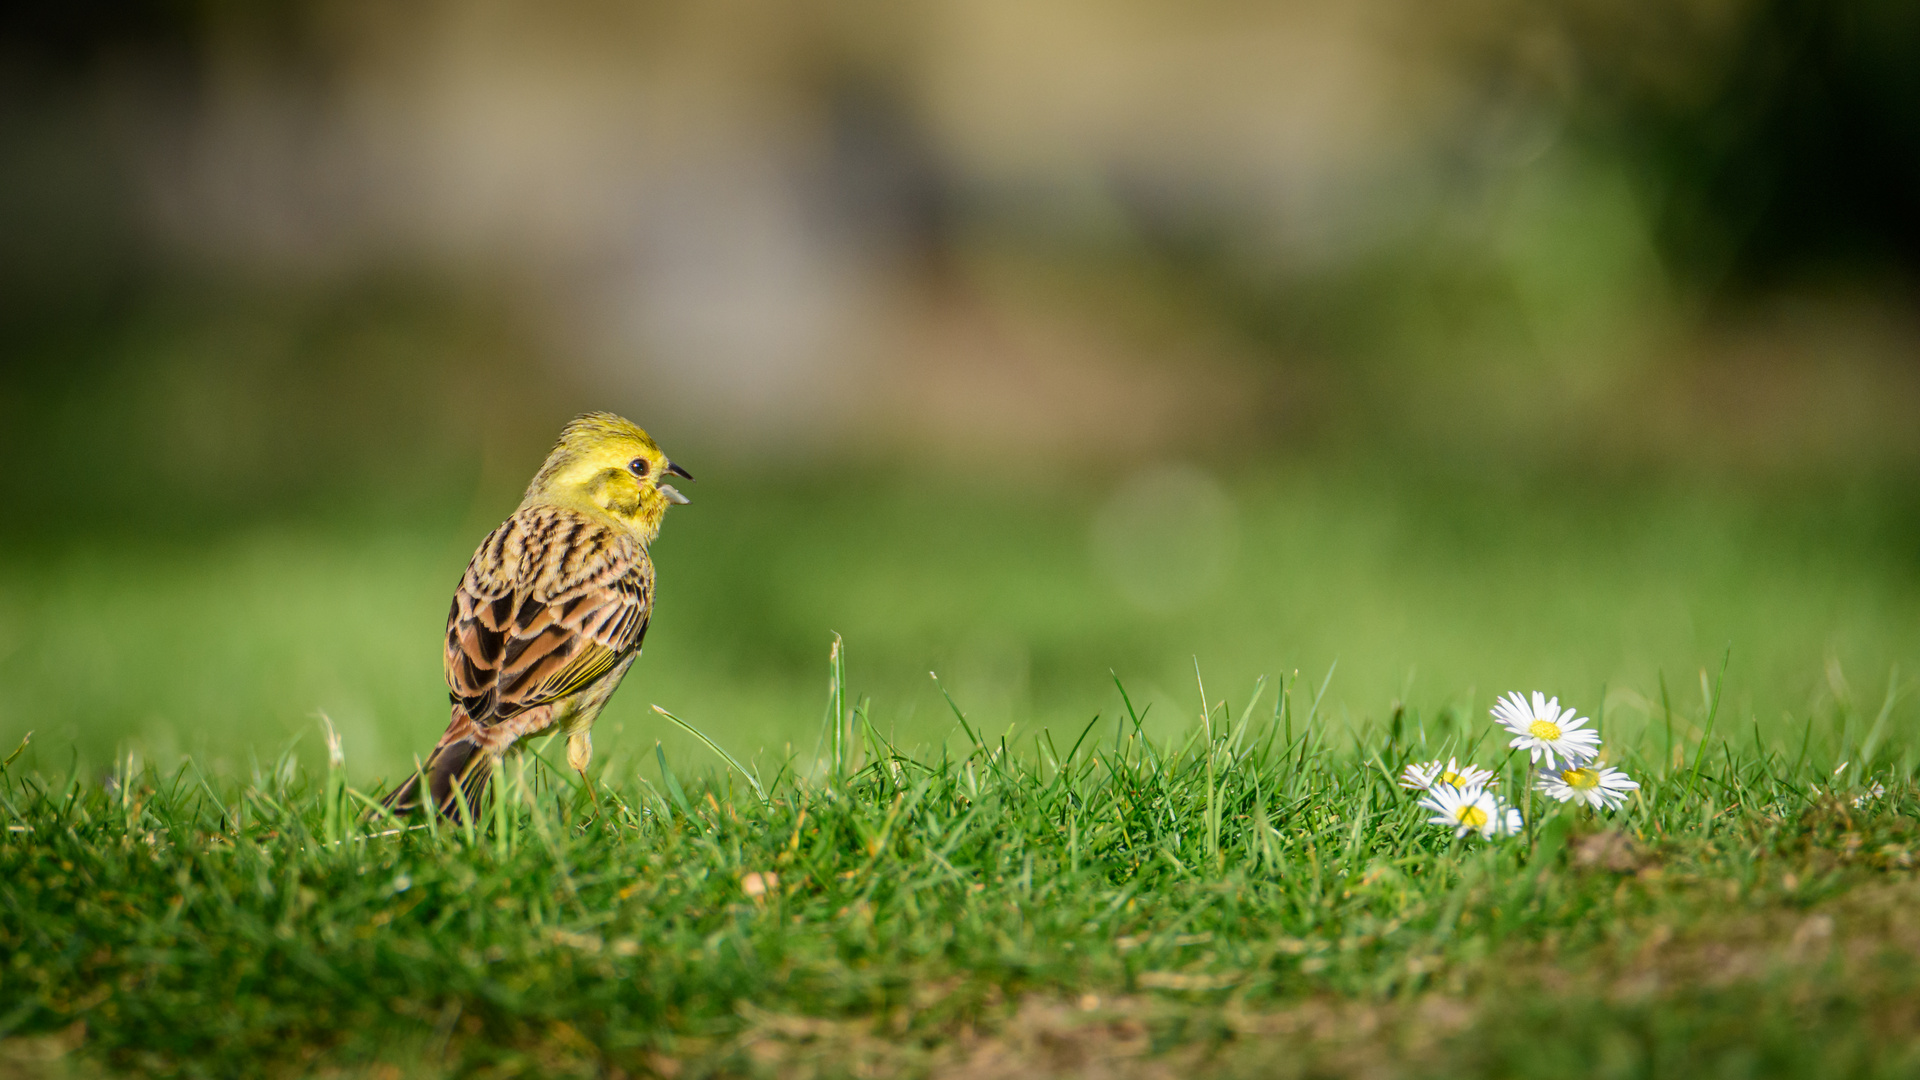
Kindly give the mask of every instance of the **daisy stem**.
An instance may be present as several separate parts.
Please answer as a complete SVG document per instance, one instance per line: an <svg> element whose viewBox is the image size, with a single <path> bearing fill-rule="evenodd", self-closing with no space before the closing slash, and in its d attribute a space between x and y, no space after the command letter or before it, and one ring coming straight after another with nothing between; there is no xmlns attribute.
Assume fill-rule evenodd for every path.
<svg viewBox="0 0 1920 1080"><path fill-rule="evenodd" d="M1524 797L1523 824L1526 831L1528 843L1537 840L1537 833L1535 815L1532 807L1533 787L1530 783L1524 786Z"/></svg>

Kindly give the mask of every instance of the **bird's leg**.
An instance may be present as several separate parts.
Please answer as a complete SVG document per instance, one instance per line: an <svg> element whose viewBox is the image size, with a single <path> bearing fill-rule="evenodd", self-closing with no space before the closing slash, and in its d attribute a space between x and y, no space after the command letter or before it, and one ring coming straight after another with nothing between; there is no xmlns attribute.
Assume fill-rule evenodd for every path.
<svg viewBox="0 0 1920 1080"><path fill-rule="evenodd" d="M599 807L597 793L586 769L592 754L592 749L589 728L583 727L569 735L567 746L568 763L580 776L597 811Z"/></svg>

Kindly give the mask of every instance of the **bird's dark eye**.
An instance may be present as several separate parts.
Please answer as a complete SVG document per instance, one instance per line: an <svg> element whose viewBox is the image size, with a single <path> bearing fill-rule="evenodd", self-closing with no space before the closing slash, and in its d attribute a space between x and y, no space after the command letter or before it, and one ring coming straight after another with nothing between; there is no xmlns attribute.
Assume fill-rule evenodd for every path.
<svg viewBox="0 0 1920 1080"><path fill-rule="evenodd" d="M635 458L629 463L628 468L636 477L645 478L649 470L649 462L644 458Z"/></svg>

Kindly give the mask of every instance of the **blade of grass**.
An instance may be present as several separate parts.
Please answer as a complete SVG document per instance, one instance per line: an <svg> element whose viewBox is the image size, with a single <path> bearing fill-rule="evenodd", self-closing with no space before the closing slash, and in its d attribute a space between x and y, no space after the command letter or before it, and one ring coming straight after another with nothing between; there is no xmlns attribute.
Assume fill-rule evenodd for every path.
<svg viewBox="0 0 1920 1080"><path fill-rule="evenodd" d="M652 704L652 710L668 719L692 735L716 754L730 768L741 775L753 790L762 803L769 802L766 793L757 779L728 752L715 741L693 725L657 704Z"/></svg>
<svg viewBox="0 0 1920 1080"><path fill-rule="evenodd" d="M1705 758L1708 742L1714 728L1721 702L1724 677L1730 657L1731 643L1723 653L1723 661L1719 674L1714 683L1709 710L1700 748L1696 754L1691 778L1688 786L1686 798L1691 799ZM1702 676L1704 686L1704 670Z"/></svg>

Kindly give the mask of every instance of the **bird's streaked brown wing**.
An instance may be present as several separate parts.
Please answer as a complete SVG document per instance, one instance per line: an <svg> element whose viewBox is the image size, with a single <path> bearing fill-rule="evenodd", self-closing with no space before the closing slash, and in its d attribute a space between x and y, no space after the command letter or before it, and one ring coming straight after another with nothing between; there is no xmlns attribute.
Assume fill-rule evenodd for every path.
<svg viewBox="0 0 1920 1080"><path fill-rule="evenodd" d="M626 536L568 509L534 506L518 512L481 543L456 592L448 621L444 659L449 692L475 722L485 726L584 689L640 647L648 623L652 594L651 565L644 550Z"/></svg>

